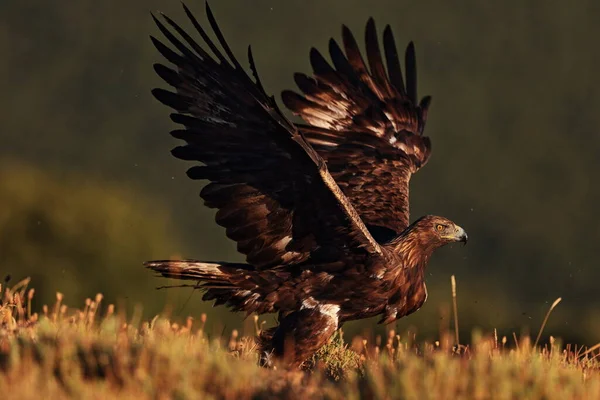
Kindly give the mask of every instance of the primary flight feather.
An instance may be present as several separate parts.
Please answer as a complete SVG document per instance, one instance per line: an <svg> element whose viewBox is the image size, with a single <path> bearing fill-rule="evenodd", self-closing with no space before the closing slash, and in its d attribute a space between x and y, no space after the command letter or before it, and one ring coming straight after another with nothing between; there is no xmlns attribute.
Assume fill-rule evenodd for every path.
<svg viewBox="0 0 600 400"><path fill-rule="evenodd" d="M409 225L408 202L408 183L410 176L428 161L431 148L429 138L422 136L430 98L417 103L415 54L412 43L407 49L403 76L390 27L383 32L387 74L378 44L374 20L367 23L366 37L368 69L349 29L343 28L345 54L333 40L329 43L333 67L315 50L310 50L314 78L297 73L296 81L304 95L284 91L282 100L289 109L302 117L309 125L295 125L288 120L262 86L249 49L248 53L253 80L236 60L207 5L208 20L222 52L184 4L184 10L206 47L201 46L172 20L163 15L166 25L155 18L156 24L172 48L152 36L152 42L172 67L156 64L154 69L175 90L153 89L155 98L175 110L170 119L183 127L170 133L186 143L171 152L176 158L203 163L187 170L190 178L210 181L199 193L208 207L217 208L216 222L225 228L227 237L237 242L237 250L246 256L246 263L162 260L145 262L146 266L165 277L195 281L194 286L206 290L203 298L245 313L279 313L279 325L262 333L258 340L263 361L275 359L297 366L319 349L345 321L381 315L381 322L388 323L419 309L427 297L423 273L432 251L447 243L468 240L464 230L446 218L426 215Z"/></svg>

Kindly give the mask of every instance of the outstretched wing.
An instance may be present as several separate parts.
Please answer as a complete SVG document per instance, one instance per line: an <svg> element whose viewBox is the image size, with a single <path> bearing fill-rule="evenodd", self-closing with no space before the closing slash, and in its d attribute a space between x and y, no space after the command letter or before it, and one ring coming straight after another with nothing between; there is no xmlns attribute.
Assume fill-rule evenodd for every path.
<svg viewBox="0 0 600 400"><path fill-rule="evenodd" d="M158 27L177 52L152 37L152 41L161 54L177 68L173 69L155 63L155 70L165 81L175 88L175 92L154 88L153 93L158 100L176 110L171 119L184 127L171 134L187 143L171 151L175 157L185 160L199 161L205 165L190 168L187 175L193 179L206 179L210 181L200 193L208 207L217 208L216 222L226 228L226 235L237 242L239 251L246 255L248 263L259 269L274 269L304 262L322 269L364 265L364 260L377 258L381 250L328 172L324 162L293 125L283 116L272 97L266 94L256 73L250 49L248 54L255 81L246 74L225 41L208 6L207 13L210 24L225 54L218 49L185 5L185 12L214 58L173 21L164 15L165 20L182 39L177 38L166 26L155 18Z"/></svg>
<svg viewBox="0 0 600 400"><path fill-rule="evenodd" d="M295 80L303 95L290 91L284 91L281 95L286 106L310 125L298 127L307 139L326 161L332 176L359 213L364 222L379 240L394 235L405 229L409 222L409 181L411 176L428 161L431 151L430 138L423 136L430 96L417 101L417 78L415 53L412 41L407 48L405 56L406 77L402 72L393 36L389 25L385 28L383 40L387 69L387 74L380 50L374 20L368 19L365 38L369 72L351 31L344 25L342 30L345 55L333 38L329 43L329 51L333 64L333 68L315 48L311 49L310 58L315 78L299 73L295 74Z"/></svg>

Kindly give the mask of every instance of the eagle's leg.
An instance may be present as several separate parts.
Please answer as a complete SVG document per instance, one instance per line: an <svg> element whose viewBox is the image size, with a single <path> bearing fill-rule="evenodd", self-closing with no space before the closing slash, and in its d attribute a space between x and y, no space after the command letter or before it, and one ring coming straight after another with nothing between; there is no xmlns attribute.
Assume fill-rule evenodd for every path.
<svg viewBox="0 0 600 400"><path fill-rule="evenodd" d="M320 304L305 301L302 309L280 317L279 325L263 332L259 338L260 363L264 366L271 366L275 364L282 364L289 367L298 367L328 341L338 327L338 316L339 306L328 304Z"/></svg>

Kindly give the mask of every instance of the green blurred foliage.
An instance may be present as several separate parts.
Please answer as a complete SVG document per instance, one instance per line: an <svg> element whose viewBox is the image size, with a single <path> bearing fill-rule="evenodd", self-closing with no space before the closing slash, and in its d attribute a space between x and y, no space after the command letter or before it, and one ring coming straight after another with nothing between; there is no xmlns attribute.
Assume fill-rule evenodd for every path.
<svg viewBox="0 0 600 400"><path fill-rule="evenodd" d="M250 4L235 0L221 0L210 3L225 35L242 62L247 45L251 43L265 89L275 94L293 86L292 72L309 72L308 49L314 45L325 52L329 36L338 37L343 22L360 35L368 16L374 16L380 29L391 23L399 47L414 39L417 49L421 93L434 95L427 128L435 149L430 163L412 179L412 218L427 213L445 215L465 227L471 239L468 246L444 249L433 257L428 273L429 301L421 311L399 323L403 327L413 325L423 332L436 332L440 304L450 301L449 276L456 273L459 284L459 308L465 333L473 326L537 330L548 306L558 296L565 298L551 318L547 330L573 340L597 342L600 337L598 322L600 269L595 257L600 235L596 214L600 191L596 181L600 163L600 97L595 89L600 87L600 52L596 43L600 33L600 3L589 0L566 2L539 0L494 2L470 1L455 3L443 0L409 1L292 1L256 0ZM8 0L0 3L0 76L4 77L0 99L0 156L12 155L43 168L78 171L81 186L90 175L151 195L172 209L173 222L181 234L180 249L187 258L242 260L196 195L201 187L185 178L186 164L171 157L168 151L177 143L166 134L171 127L167 110L152 99L148 90L160 84L150 65L160 59L146 35L159 35L147 12L161 10L180 21L186 20L178 2L162 0L51 2L39 0ZM72 279L89 279L107 267L101 262L74 267ZM140 260L171 255L155 246L152 251L138 253ZM204 20L202 1L187 2L200 20ZM150 289L147 277L130 283L141 293ZM191 301L178 303L186 313L200 298L194 293ZM130 232L146 231L146 220L139 218ZM148 213L145 219L154 221L156 214Z"/></svg>
<svg viewBox="0 0 600 400"><path fill-rule="evenodd" d="M103 293L107 302L120 302L130 306L140 303L150 312L158 312L164 307L165 293L152 291L152 277L141 268L141 261L150 258L173 254L178 245L169 223L168 212L154 201L145 200L139 192L73 173L61 174L43 171L13 161L0 163L0 277L10 275L13 283L30 275L36 292L35 301L53 304L55 291L61 291L71 303L82 304L85 297L93 297L97 293Z"/></svg>

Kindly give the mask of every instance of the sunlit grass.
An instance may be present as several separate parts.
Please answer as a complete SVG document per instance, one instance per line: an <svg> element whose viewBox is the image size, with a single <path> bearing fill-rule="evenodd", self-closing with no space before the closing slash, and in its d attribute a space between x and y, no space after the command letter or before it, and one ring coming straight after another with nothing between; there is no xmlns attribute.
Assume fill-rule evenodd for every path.
<svg viewBox="0 0 600 400"><path fill-rule="evenodd" d="M258 367L254 338L233 331L222 337L211 337L205 330L206 318L188 319L179 325L160 316L146 322L123 315L111 305L102 305L102 295L87 300L82 309L69 309L59 293L55 305L43 308L39 314L32 311L30 305L34 293L26 281L11 288L0 288L2 299L0 307L0 393L10 398L81 398L220 398L233 399L256 398L323 398L338 399L369 398L446 399L450 398L481 399L493 398L506 399L600 399L600 350L597 345L589 349L562 345L557 339L535 346L529 337L511 338L474 334L469 346L456 346L454 334L446 333L435 343L418 343L409 335L401 335L390 329L387 337L370 343L358 336L346 343L341 332L303 366L303 370L267 369ZM255 319L256 331L263 326Z"/></svg>

